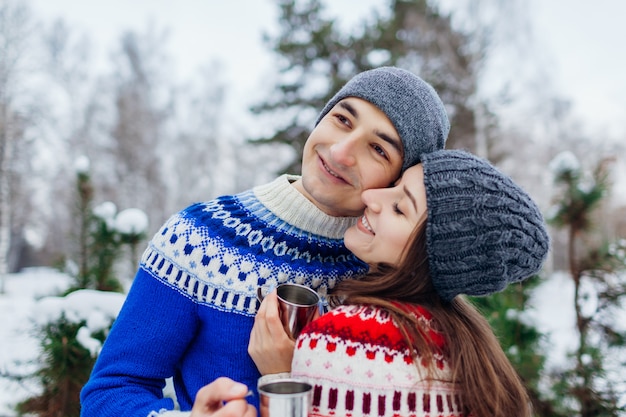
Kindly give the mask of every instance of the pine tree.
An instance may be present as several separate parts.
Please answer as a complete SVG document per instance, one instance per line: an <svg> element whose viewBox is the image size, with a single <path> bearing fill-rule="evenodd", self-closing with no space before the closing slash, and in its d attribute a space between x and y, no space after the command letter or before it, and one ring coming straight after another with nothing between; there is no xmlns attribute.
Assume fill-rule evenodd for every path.
<svg viewBox="0 0 626 417"><path fill-rule="evenodd" d="M115 267L122 255L126 244L130 248L132 267L135 268L137 260L137 246L145 237L147 221L138 228L120 229L116 224L116 220L125 212L117 213L116 205L111 202L106 202L93 207L94 192L89 171L89 162L86 157L80 157L76 163L77 187L78 228L77 237L78 245L77 258L78 268L75 285L67 291L68 293L79 289L94 289L102 291L112 291L123 292L122 282L117 278Z"/></svg>
<svg viewBox="0 0 626 417"><path fill-rule="evenodd" d="M614 375L615 369L622 369L626 364L626 333L616 318L626 294L626 241L608 242L598 232L596 211L606 198L609 186L608 167L609 160L601 160L591 173L585 172L576 157L571 152L562 152L551 163L556 183L560 189L551 223L567 232L568 271L574 286L574 306L578 344L570 353L573 364L569 369L560 370L556 375L555 393L563 399L562 406L564 412L582 417L601 416L618 416L626 410L623 375Z"/></svg>
<svg viewBox="0 0 626 417"><path fill-rule="evenodd" d="M567 415L556 413L556 403L542 393L540 386L546 360L545 355L541 353L541 344L544 335L525 317L525 311L528 307L533 290L541 283L541 277L537 275L530 278L519 285L510 285L503 292L487 297L470 297L471 301L486 317L498 338L503 349L524 383L531 399L535 416L556 417L564 417Z"/></svg>
<svg viewBox="0 0 626 417"><path fill-rule="evenodd" d="M322 0L278 0L280 11L278 35L274 38L266 36L266 41L278 57L281 76L274 93L268 100L251 108L254 113L269 116L285 122L272 136L252 139L253 144L276 143L292 146L297 157L284 171L295 173L300 172L300 156L316 115L337 90L354 75L365 70L384 65L398 66L414 72L432 84L449 108L452 128L446 147L472 149L476 148L475 114L470 102L476 91L476 67L484 52L482 47L476 47L468 36L455 30L452 26L450 16L445 16L426 0L390 0L390 16L374 15L374 20L361 22L360 29L350 34L342 33L335 20L326 17ZM485 110L486 119L490 117L489 111Z"/></svg>
<svg viewBox="0 0 626 417"><path fill-rule="evenodd" d="M104 215L98 215L94 212L93 201L94 195L92 183L88 168L90 163L84 157L79 159L76 175L78 216L79 220L78 229L78 263L79 267L76 276L76 283L67 293L80 289L88 288L106 291L116 291L120 292L124 289L114 273L113 269L115 261L120 254L120 248L122 244L118 235L108 222Z"/></svg>
<svg viewBox="0 0 626 417"><path fill-rule="evenodd" d="M42 392L18 404L16 409L20 414L35 415L42 417L80 417L80 391L87 380L95 362L95 359L86 348L77 341L77 332L86 324L84 320L78 323L70 321L64 316L43 326L39 330L42 336L41 343L42 353L42 365L34 376L40 383L42 387ZM104 333L94 336L103 342L105 338Z"/></svg>

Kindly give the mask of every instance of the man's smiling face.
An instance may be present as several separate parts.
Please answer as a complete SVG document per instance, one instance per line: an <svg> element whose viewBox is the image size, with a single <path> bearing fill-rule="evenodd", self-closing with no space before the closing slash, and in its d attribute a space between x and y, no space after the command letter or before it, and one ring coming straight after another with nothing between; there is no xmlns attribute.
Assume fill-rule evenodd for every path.
<svg viewBox="0 0 626 417"><path fill-rule="evenodd" d="M358 98L349 97L341 101L330 110L319 123L308 138L303 151L302 170L302 181L296 185L304 195L323 211L332 216L357 216L362 213L364 205L361 199L362 192L367 189L387 187L399 177L403 161L403 149L401 140L394 126L384 113L371 103Z"/></svg>

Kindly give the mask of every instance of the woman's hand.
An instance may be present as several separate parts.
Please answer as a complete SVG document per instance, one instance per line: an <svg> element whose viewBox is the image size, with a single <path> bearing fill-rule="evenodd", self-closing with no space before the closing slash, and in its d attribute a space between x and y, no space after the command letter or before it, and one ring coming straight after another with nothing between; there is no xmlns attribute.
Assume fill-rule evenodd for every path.
<svg viewBox="0 0 626 417"><path fill-rule="evenodd" d="M237 382L225 377L221 377L200 389L197 393L191 413L191 417L256 417L257 413L255 408L247 402L246 398L248 391L246 385Z"/></svg>
<svg viewBox="0 0 626 417"><path fill-rule="evenodd" d="M259 371L263 375L286 372L290 372L295 345L295 340L291 339L285 330L281 321L277 295L275 290L264 298L256 315L254 325L250 337L248 352L254 361Z"/></svg>

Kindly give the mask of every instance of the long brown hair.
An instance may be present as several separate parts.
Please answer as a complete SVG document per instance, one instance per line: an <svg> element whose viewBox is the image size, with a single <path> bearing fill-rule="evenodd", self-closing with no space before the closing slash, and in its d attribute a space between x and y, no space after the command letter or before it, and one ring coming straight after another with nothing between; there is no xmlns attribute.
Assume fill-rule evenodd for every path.
<svg viewBox="0 0 626 417"><path fill-rule="evenodd" d="M382 308L389 312L399 326L408 346L412 346L414 359L418 363L417 353L430 365L427 369L431 376L434 369L434 346L426 337L415 317L400 307L396 303L406 303L423 306L431 312L435 329L443 335L446 341L444 351L452 370L452 378L459 390L466 413L476 417L505 416L531 416L530 400L520 378L503 351L489 324L473 305L459 295L450 302L443 301L436 292L429 274L426 246L426 231L425 222L421 222L413 233L411 243L405 250L403 260L397 269L387 265L381 265L360 279L342 281L333 291L329 298L331 305L346 304L368 304Z"/></svg>

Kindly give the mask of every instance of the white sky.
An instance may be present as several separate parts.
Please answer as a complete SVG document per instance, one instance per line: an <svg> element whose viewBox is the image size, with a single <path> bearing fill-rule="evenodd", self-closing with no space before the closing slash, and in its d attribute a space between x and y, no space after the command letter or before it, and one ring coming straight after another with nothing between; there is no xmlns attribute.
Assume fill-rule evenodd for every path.
<svg viewBox="0 0 626 417"><path fill-rule="evenodd" d="M250 92L258 88L271 64L271 57L261 41L261 30L271 30L276 23L276 6L272 0L130 0L85 1L81 0L30 0L34 13L47 21L63 16L72 28L89 34L100 60L105 61L122 31L128 29L145 30L149 20L171 30L168 47L179 76L184 78L212 59L217 59L224 64L224 73L229 75L229 86L234 89L233 97L250 97ZM622 45L626 37L626 25L622 24L626 12L626 0L528 0L532 28L537 47L537 56L554 83L556 90L563 98L573 100L575 112L583 122L618 137L626 137L626 48ZM325 2L330 11L352 22L369 13L373 8L386 9L389 0L341 0Z"/></svg>
<svg viewBox="0 0 626 417"><path fill-rule="evenodd" d="M583 0L531 0L535 10L533 22L536 29L537 39L545 45L545 53L551 56L551 63L559 90L567 97L573 99L577 110L584 116L589 115L590 123L608 123L611 131L621 132L622 137L626 136L626 65L626 26L623 21L626 14L626 2L619 0L596 0L592 2Z"/></svg>

